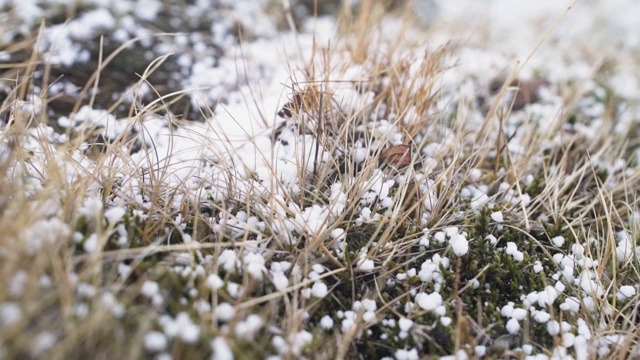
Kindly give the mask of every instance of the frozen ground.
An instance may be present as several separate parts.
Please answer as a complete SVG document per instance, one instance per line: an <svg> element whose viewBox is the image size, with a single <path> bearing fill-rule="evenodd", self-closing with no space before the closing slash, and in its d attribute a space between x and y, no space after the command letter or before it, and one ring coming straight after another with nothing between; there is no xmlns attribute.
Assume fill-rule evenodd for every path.
<svg viewBox="0 0 640 360"><path fill-rule="evenodd" d="M7 175L0 196L5 233L1 238L0 355L6 357L81 357L95 352L119 357L178 358L369 358L417 359L429 355L463 359L472 357L578 358L640 356L637 334L639 216L637 211L640 79L640 3L633 1L417 1L411 26L392 13L368 24L366 15L338 29L338 20L328 13L342 6L333 2L315 19L309 7L295 2L290 13L283 8L289 1L22 1L0 1L0 66L2 171ZM384 156L407 145L409 158Z"/></svg>

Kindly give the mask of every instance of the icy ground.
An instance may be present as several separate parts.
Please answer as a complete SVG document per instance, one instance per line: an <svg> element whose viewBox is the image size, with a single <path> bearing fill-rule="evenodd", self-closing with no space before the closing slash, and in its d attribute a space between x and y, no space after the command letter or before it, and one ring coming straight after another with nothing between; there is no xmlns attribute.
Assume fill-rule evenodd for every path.
<svg viewBox="0 0 640 360"><path fill-rule="evenodd" d="M542 212L523 222L521 209L540 208L534 192L538 179L534 169L542 156L529 158L531 142L552 153L579 138L582 143L601 143L607 134L630 140L619 154L590 153L592 167L607 173L600 184L614 193L626 181L637 184L640 153L635 137L640 121L640 2L629 0L576 1L451 0L417 1L416 13L422 22L407 30L391 15L370 35L372 46L366 60L355 61L351 52L355 39L339 32L335 17L311 17L309 8L293 4L297 32L292 32L279 0L196 1L181 5L157 0L71 1L0 0L0 65L29 61L24 52L9 46L37 33L41 19L48 19L34 47L54 70L49 79L40 67L33 74L34 87L22 98L16 98L15 73L6 65L0 85L4 97L1 153L8 182L31 200L31 219L1 242L0 258L15 266L0 286L0 328L8 334L36 317L34 307L26 298L32 287L45 291L59 288L50 272L31 280L30 265L8 260L16 253L32 257L69 238L80 261L64 269L71 292L63 321L31 326L28 355L38 357L64 348L68 333L57 324L81 324L99 309L117 320L140 311L150 314L140 339L146 357L160 359L180 358L179 344L206 345L199 355L229 360L254 341L264 345L260 356L315 358L306 349L333 335L365 354L362 338L380 345L375 354L401 360L436 354L449 359L517 354L533 359L606 357L621 346L640 357L640 348L624 330L635 314L616 317L619 310L637 308L639 284L633 275L611 282L593 234L553 235L543 255L520 242L505 240L508 228L537 229L554 214ZM432 346L434 333L452 334L462 327L450 292L457 260L472 254L479 243L488 244L502 261L545 281L517 287L491 305L500 339L478 338L447 351ZM463 204L441 222L441 179L457 180L457 172L442 174L477 139L495 139L499 130L508 135L510 156L530 166L508 183L504 168L496 172L506 180L495 183L488 168L466 168L464 180L453 192ZM335 113L354 114L368 108L367 121L353 128L364 136L343 146L334 138L331 144L300 124L308 118L285 115L282 111L306 86L311 71ZM376 72L378 61L393 49L395 62L411 59L400 79L410 94L438 95L433 107L396 114L372 106L378 93L360 88ZM316 193L307 183L318 168L339 154L359 167L376 161L382 147L420 144L413 160L421 166L392 175L383 165L365 177L337 176ZM423 207L412 238L382 243L368 238L355 250L344 217L357 226L398 221L399 194L415 181ZM485 123L502 82L511 76L528 85L540 79L539 95L515 104L507 122ZM615 246L608 250L616 271L630 268L640 252L633 231L640 219L634 207L622 222L631 226L610 228ZM150 253L169 246L174 257L158 263L176 274L180 286L137 269L136 248ZM345 305L337 296L346 273L363 281L368 276L386 279L356 295L346 308L322 308L323 301ZM82 271L80 263L101 257L114 260L115 282L109 287ZM166 232L147 243L135 242L134 227L167 216ZM481 265L459 285L470 291L491 293ZM400 265L394 253L407 239L425 254ZM493 231L477 239L464 220L485 215ZM432 54L445 48L440 71L433 79L421 78ZM199 235L189 219L194 207L208 217L209 237ZM100 158L92 150L96 135L103 141L127 145ZM94 70L121 45L131 41L129 49L106 64L98 79L91 79ZM427 132L417 129L410 137L406 130L426 116L441 119ZM407 297L385 298L374 290L376 286L405 289ZM279 304L286 320L269 318L267 303ZM0 356L17 357L24 353L3 341ZM321 250L301 255L295 251L308 241ZM5 135L18 123L29 124L24 134ZM79 223L101 223L89 233ZM65 200L78 210L70 218ZM568 112L576 113L572 124L564 121ZM392 82L380 74L381 89ZM43 107L42 94L54 100ZM137 299L122 289L135 288ZM513 88L502 101L508 105Z"/></svg>

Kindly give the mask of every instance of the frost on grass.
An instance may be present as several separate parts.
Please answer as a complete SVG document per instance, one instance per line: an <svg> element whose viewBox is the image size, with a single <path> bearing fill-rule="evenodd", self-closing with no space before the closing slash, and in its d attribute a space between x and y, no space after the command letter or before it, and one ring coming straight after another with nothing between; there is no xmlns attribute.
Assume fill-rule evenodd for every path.
<svg viewBox="0 0 640 360"><path fill-rule="evenodd" d="M640 46L632 35L601 42L595 28L581 20L617 11L596 3L574 8L556 32L540 31L545 19L562 16L564 10L549 2L536 8L520 3L519 20L501 15L507 2L497 1L494 14L471 2L461 8L438 0L439 15L419 26L393 12L384 15L377 2L361 1L352 18L304 17L306 2L293 2L292 19L298 31L287 30L289 19L269 1L211 2L195 2L180 10L159 1L119 1L107 6L92 2L71 11L45 1L27 8L9 7L24 24L3 33L0 42L14 45L0 57L7 66L1 85L0 169L4 180L0 188L2 281L0 303L1 351L9 357L36 357L51 351L76 359L92 354L188 358L210 356L215 359L296 357L413 359L428 356L451 358L518 356L534 358L638 355L634 305L638 298L637 189L639 147L637 59L630 55ZM480 39L458 31L457 23L472 24L487 14L494 20ZM520 68L541 33L558 49L541 48ZM35 45L36 29L42 18L48 19ZM408 150L398 157L381 155L397 148ZM616 31L632 33L620 20ZM102 60L109 63L91 79ZM64 23L62 14L77 14Z"/></svg>

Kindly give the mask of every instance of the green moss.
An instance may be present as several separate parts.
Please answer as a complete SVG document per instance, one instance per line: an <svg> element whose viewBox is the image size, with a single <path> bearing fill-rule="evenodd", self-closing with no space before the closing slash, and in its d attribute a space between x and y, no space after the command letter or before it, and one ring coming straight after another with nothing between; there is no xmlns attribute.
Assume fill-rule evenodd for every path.
<svg viewBox="0 0 640 360"><path fill-rule="evenodd" d="M476 277L479 283L478 288L468 287L458 296L463 304L463 313L475 320L481 326L487 327L491 323L486 335L493 339L506 335L505 325L506 320L500 313L500 309L509 302L520 303L521 296L543 289L547 284L545 273L536 273L531 269L537 260L544 261L553 269L554 263L540 255L544 254L531 236L537 238L542 234L528 234L505 227L500 231L490 222L488 209L482 209L478 214L465 222L465 229L470 240L469 252L461 258L460 270L457 275L460 282L460 288ZM452 256L450 269L439 268L445 278L440 293L445 300L455 298L453 285L456 280L456 257ZM433 335L444 349L450 353L453 349L450 342L455 339L453 334L447 334L446 328ZM513 242L524 255L523 261L517 261L503 250L507 242ZM500 240L496 246L484 238L491 233ZM509 341L517 343L523 341L515 338ZM539 341L552 341L544 336ZM451 316L456 319L455 311ZM503 350L493 349L498 352Z"/></svg>
<svg viewBox="0 0 640 360"><path fill-rule="evenodd" d="M534 176L533 181L526 188L524 192L528 194L533 198L540 195L545 188L546 187L546 183L543 175L539 174Z"/></svg>
<svg viewBox="0 0 640 360"><path fill-rule="evenodd" d="M345 251L345 258L349 264L353 264L358 258L362 249L367 246L375 233L378 225L373 223L365 223L358 225L354 222L346 222L344 226L345 233L344 242L346 246Z"/></svg>
<svg viewBox="0 0 640 360"><path fill-rule="evenodd" d="M491 221L489 208L483 207L480 211L478 215L474 217L469 219L465 219L465 231L467 231L469 238L474 239L483 239L488 236L491 232L490 223Z"/></svg>

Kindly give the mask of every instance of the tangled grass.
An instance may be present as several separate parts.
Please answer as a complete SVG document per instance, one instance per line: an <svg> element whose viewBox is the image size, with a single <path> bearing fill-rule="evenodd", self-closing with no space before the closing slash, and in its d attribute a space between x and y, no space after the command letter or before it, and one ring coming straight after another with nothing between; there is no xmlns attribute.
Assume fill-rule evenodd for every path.
<svg viewBox="0 0 640 360"><path fill-rule="evenodd" d="M613 63L602 63L589 78L555 82L537 79L519 80L518 67L506 78L472 78L457 66L458 43L431 49L413 40L420 29L405 12L388 12L376 1L363 1L358 12L344 11L337 43L312 42L310 60L290 70L289 96L276 115L260 114L269 126L238 143L219 130L219 111L233 100L175 114L193 93L186 89L169 92L154 87L171 58L165 55L149 62L130 87L114 90L109 64L123 55L124 46L105 53L82 89L59 97L72 100L73 106L51 107L60 100L49 91L56 69L35 46L43 33L22 40L5 51L21 56L22 62L1 65L7 97L2 104L0 210L0 353L5 358L232 358L383 358L409 359L421 357L496 358L526 357L637 358L638 250L638 103L619 95L606 81ZM259 103L261 94L250 86L249 103ZM459 83L443 80L452 72Z"/></svg>

